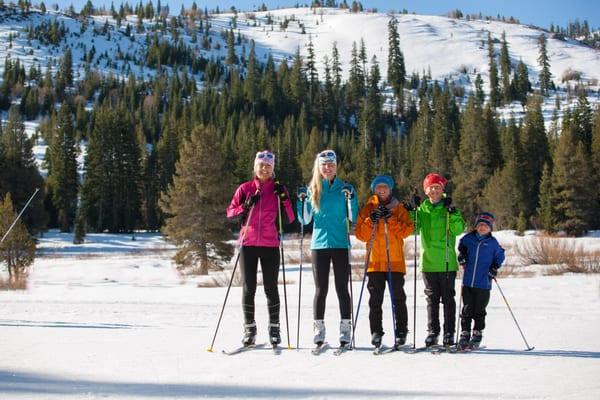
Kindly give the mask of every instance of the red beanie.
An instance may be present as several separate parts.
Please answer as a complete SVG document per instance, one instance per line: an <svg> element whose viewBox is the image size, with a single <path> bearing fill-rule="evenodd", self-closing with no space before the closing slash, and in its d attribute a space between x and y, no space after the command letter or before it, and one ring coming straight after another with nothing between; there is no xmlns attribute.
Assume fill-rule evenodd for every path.
<svg viewBox="0 0 600 400"><path fill-rule="evenodd" d="M434 173L429 173L425 178L423 182L423 189L425 190L430 186L434 184L439 184L444 190L446 183L447 185L447 180L442 176L438 174Z"/></svg>

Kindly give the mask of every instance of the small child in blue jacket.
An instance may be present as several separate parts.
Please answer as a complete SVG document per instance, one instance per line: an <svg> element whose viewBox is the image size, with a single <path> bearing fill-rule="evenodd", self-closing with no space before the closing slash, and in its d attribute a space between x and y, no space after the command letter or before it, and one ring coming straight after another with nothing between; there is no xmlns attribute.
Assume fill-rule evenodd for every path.
<svg viewBox="0 0 600 400"><path fill-rule="evenodd" d="M494 215L488 212L482 212L477 218L475 229L461 238L459 245L459 253L458 260L464 271L462 289L461 332L458 347L463 348L470 347L477 348L482 341L482 332L485 327L486 308L490 299L491 281L495 277L505 258L504 250L492 235L493 225L495 221ZM474 320L473 332L471 337L471 320Z"/></svg>

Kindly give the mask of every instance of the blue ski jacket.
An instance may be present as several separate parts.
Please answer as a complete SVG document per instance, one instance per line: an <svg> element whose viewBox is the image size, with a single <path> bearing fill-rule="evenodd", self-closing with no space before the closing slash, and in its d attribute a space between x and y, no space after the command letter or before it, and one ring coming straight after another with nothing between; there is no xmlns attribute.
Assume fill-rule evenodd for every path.
<svg viewBox="0 0 600 400"><path fill-rule="evenodd" d="M463 286L491 290L491 278L489 275L489 271L492 266L499 268L502 264L505 258L505 252L496 239L491 234L478 238L476 231L472 231L461 238L459 244L459 259L467 258L463 276Z"/></svg>
<svg viewBox="0 0 600 400"><path fill-rule="evenodd" d="M353 224L356 220L358 211L358 203L354 187L336 177L331 184L325 179L322 180L322 190L320 198L320 205L319 210L314 210L310 202L311 194L308 190L303 209L301 200L297 200L297 209L299 222L305 225L309 224L313 218L314 220L311 244L311 250L338 248L349 248L347 218L346 197L342 190L344 188L348 188L352 194L349 204L350 218Z"/></svg>

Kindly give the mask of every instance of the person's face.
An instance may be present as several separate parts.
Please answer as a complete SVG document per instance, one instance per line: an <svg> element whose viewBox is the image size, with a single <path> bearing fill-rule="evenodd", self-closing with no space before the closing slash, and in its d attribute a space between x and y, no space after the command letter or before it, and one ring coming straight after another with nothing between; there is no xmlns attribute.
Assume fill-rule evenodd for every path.
<svg viewBox="0 0 600 400"><path fill-rule="evenodd" d="M319 165L319 171L323 178L329 180L329 181L333 180L336 174L337 170L337 164L335 163L328 162Z"/></svg>
<svg viewBox="0 0 600 400"><path fill-rule="evenodd" d="M268 163L260 162L257 166L255 171L257 176L261 181L265 181L271 178L273 174L273 167L272 165Z"/></svg>
<svg viewBox="0 0 600 400"><path fill-rule="evenodd" d="M375 188L375 194L377 195L380 202L384 202L387 201L390 196L390 190L388 186L386 184L380 183Z"/></svg>
<svg viewBox="0 0 600 400"><path fill-rule="evenodd" d="M431 202L435 204L439 202L442 198L443 192L443 188L441 185L437 184L433 184L429 186L428 186L425 192Z"/></svg>
<svg viewBox="0 0 600 400"><path fill-rule="evenodd" d="M476 227L477 232L481 235L486 235L490 233L491 231L489 225L483 222L479 222Z"/></svg>

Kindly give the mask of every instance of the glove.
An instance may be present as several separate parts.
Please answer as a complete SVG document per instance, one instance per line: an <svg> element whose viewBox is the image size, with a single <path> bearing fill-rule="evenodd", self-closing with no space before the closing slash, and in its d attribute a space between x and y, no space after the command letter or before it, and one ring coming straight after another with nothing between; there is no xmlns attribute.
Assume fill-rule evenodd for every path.
<svg viewBox="0 0 600 400"><path fill-rule="evenodd" d="M414 211L415 209L415 208L411 203L407 202L404 202L402 203L404 207L407 211Z"/></svg>
<svg viewBox="0 0 600 400"><path fill-rule="evenodd" d="M444 197L442 200L443 205L445 206L448 212L448 213L452 214L456 212L456 207L452 205L452 198L450 197Z"/></svg>
<svg viewBox="0 0 600 400"><path fill-rule="evenodd" d="M259 199L260 197L260 192L258 189L254 194L247 198L245 202L244 203L244 209L248 210L249 209L254 206Z"/></svg>
<svg viewBox="0 0 600 400"><path fill-rule="evenodd" d="M465 253L459 253L458 258L458 263L464 268L466 264L467 260L467 254Z"/></svg>
<svg viewBox="0 0 600 400"><path fill-rule="evenodd" d="M380 218L384 218L386 220L392 215L391 210L386 207L383 205L379 205L377 209L379 211L380 217Z"/></svg>
<svg viewBox="0 0 600 400"><path fill-rule="evenodd" d="M371 212L370 217L370 218L374 225L377 224L377 223L380 218L381 217L378 208Z"/></svg>
<svg viewBox="0 0 600 400"><path fill-rule="evenodd" d="M305 199L307 196L307 187L303 186L301 187L299 187L297 191L297 197L301 199Z"/></svg>
<svg viewBox="0 0 600 400"><path fill-rule="evenodd" d="M498 272L498 266L495 264L493 264L490 268L488 272L488 276L492 279L496 277Z"/></svg>
<svg viewBox="0 0 600 400"><path fill-rule="evenodd" d="M285 186L278 181L274 181L274 190L275 194L279 197L281 201L287 200L289 198L286 189L285 191Z"/></svg>
<svg viewBox="0 0 600 400"><path fill-rule="evenodd" d="M345 195L347 198L352 199L353 199L355 195L354 192L353 188L350 184L344 183L341 190Z"/></svg>
<svg viewBox="0 0 600 400"><path fill-rule="evenodd" d="M421 197L416 194L414 196L413 194L412 201L414 205L414 208L416 208L420 206L422 200Z"/></svg>

